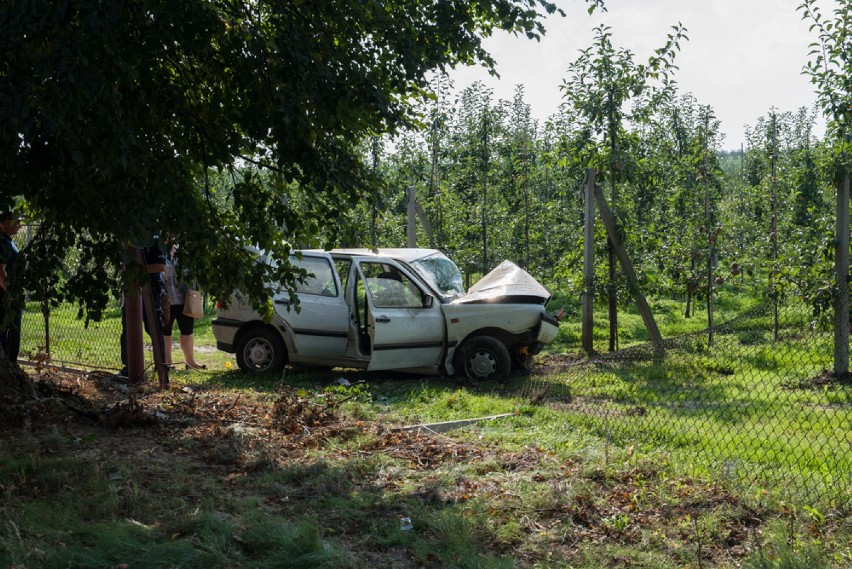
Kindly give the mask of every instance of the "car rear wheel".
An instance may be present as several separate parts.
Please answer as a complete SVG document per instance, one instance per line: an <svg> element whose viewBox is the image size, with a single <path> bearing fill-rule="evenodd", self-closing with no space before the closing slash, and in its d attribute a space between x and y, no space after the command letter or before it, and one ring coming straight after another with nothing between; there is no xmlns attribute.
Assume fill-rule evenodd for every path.
<svg viewBox="0 0 852 569"><path fill-rule="evenodd" d="M511 369L511 360L509 352L505 345L497 339L490 336L475 336L465 341L458 349L454 358L454 365L457 375L464 377L472 381L504 381L508 376Z"/></svg>
<svg viewBox="0 0 852 569"><path fill-rule="evenodd" d="M241 370L253 373L263 373L280 371L286 363L286 349L281 339L274 331L267 328L255 328L246 332L239 341L236 351L237 364Z"/></svg>

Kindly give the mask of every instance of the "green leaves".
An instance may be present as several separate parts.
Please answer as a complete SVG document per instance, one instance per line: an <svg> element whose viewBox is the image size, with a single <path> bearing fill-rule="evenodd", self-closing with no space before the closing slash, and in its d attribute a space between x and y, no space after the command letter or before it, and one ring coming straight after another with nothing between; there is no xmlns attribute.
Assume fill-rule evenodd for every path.
<svg viewBox="0 0 852 569"><path fill-rule="evenodd" d="M482 36L498 28L539 38L543 16L559 9L545 0L481 0L466 3L423 0L374 1L254 2L243 0L65 0L13 0L0 4L4 32L0 38L0 203L22 198L63 247L32 247L34 280L48 283L62 267L71 248L92 261L66 280L67 295L103 304L102 289L117 284L123 252L126 244L142 245L156 232L181 235L186 265L204 288L218 296L238 287L265 301L264 270L243 252L246 246L258 246L285 256L289 247L339 244L352 231L352 206L383 192L373 170L363 162L360 146L362 139L416 125L421 122L412 105L427 96L430 71L477 61L492 69L494 62L482 47Z"/></svg>
<svg viewBox="0 0 852 569"><path fill-rule="evenodd" d="M802 72L809 76L817 91L817 100L827 120L827 130L834 139L840 160L839 167L848 170L852 164L852 83L850 79L852 75L852 5L848 2L838 2L831 19L822 12L816 0L804 0L798 7L803 19L811 21L810 30L817 33L817 41L811 44L810 59Z"/></svg>

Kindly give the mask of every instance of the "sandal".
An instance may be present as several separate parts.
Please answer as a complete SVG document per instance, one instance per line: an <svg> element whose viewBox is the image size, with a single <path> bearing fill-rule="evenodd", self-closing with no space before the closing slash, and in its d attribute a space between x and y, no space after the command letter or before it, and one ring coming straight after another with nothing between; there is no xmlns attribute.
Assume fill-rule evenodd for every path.
<svg viewBox="0 0 852 569"><path fill-rule="evenodd" d="M207 366L204 364L200 364L194 367L190 366L189 364L185 364L185 369L188 370L206 370Z"/></svg>

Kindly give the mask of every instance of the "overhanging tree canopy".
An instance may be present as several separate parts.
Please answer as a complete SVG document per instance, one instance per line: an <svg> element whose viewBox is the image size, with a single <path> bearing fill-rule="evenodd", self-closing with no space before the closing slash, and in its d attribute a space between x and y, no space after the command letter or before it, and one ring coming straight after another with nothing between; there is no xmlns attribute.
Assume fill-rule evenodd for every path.
<svg viewBox="0 0 852 569"><path fill-rule="evenodd" d="M369 169L363 166L356 146L364 137L417 123L409 102L426 95L430 70L479 62L493 70L494 62L481 46L481 37L499 28L537 38L543 31L541 19L557 7L546 0L481 0L461 3L438 0L357 1L157 0L11 0L0 5L0 174L0 208L20 201L43 226L28 252L30 281L51 289L59 282L62 296L85 301L92 315L104 305L126 245L145 243L154 232L179 234L194 274L209 291L243 289L265 302L263 273L242 251L250 243L285 257L290 244L322 244L339 236L349 206L376 188ZM78 264L70 271L64 264L68 249L78 251Z"/></svg>

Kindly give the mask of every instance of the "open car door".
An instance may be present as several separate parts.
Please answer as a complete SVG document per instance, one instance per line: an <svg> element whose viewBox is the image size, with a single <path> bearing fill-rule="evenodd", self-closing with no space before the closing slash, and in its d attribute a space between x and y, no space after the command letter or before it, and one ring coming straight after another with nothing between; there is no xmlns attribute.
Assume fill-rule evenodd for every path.
<svg viewBox="0 0 852 569"><path fill-rule="evenodd" d="M361 318L366 327L366 333L369 338L370 370L423 368L437 366L443 354L445 342L445 325L440 304L414 279L392 261L365 257L353 259L356 265L358 282L355 287L359 298L366 303Z"/></svg>

